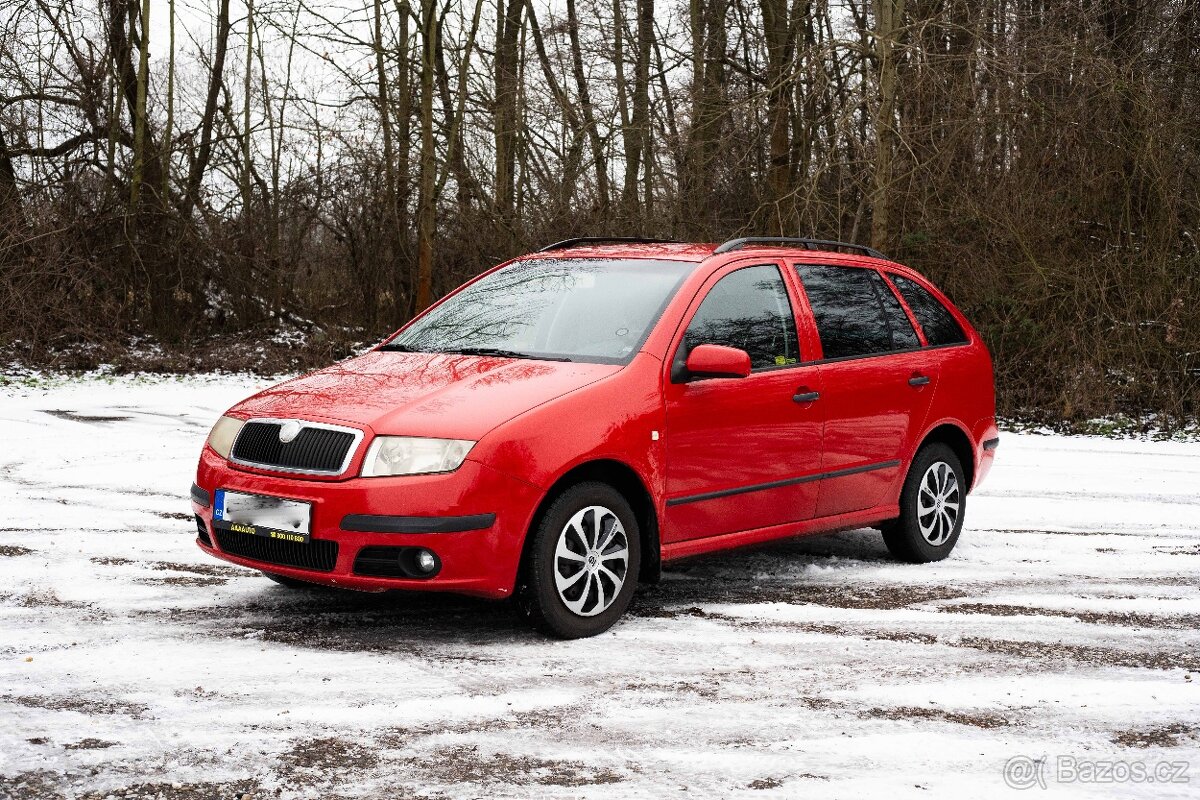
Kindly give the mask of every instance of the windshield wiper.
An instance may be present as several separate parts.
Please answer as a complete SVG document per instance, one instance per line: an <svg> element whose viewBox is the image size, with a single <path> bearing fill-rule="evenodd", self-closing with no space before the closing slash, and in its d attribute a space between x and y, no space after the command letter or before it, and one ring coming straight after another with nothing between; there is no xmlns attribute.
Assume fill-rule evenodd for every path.
<svg viewBox="0 0 1200 800"><path fill-rule="evenodd" d="M439 350L429 348L415 349L403 344L395 343L387 343L377 347L380 351L403 352L417 352L488 356L565 362L569 362L573 360L566 357L546 356L499 348L477 347L462 347Z"/></svg>
<svg viewBox="0 0 1200 800"><path fill-rule="evenodd" d="M445 350L440 352L454 354L488 356L566 362L571 362L570 358L538 355L505 349L482 347L461 347Z"/></svg>

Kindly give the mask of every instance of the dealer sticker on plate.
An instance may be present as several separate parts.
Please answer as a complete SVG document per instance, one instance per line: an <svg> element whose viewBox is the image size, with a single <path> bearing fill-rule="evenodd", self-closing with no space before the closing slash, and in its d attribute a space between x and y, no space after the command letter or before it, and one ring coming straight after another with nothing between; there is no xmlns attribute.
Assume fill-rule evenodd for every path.
<svg viewBox="0 0 1200 800"><path fill-rule="evenodd" d="M308 543L310 536L311 503L219 489L214 494L213 526L241 533L300 543Z"/></svg>

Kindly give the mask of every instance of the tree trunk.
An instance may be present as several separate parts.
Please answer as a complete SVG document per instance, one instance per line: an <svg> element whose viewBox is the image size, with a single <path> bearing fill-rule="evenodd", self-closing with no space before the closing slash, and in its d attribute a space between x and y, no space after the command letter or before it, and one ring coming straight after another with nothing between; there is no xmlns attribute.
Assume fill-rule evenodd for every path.
<svg viewBox="0 0 1200 800"><path fill-rule="evenodd" d="M140 203L140 194L147 161L147 130L146 113L149 49L149 22L150 0L143 0L140 18L141 28L139 39L139 62L136 79L136 94L134 116L134 156L130 187L130 210L136 213Z"/></svg>
<svg viewBox="0 0 1200 800"><path fill-rule="evenodd" d="M396 200L395 169L393 147L393 133L390 115L390 103L382 33L383 9L383 0L374 0L373 9L373 44L376 72L377 107L380 121L383 153L384 199L388 223L394 227L396 223Z"/></svg>
<svg viewBox="0 0 1200 800"><path fill-rule="evenodd" d="M518 94L518 46L523 25L522 14L525 0L508 0L505 12L498 16L497 27L495 66L495 105L494 118L495 140L495 180L494 199L500 216L505 219L513 216L515 205L515 170L518 116L517 100ZM498 0L498 8L505 8L502 0Z"/></svg>
<svg viewBox="0 0 1200 800"><path fill-rule="evenodd" d="M181 215L186 219L191 216L192 211L199 199L199 191L212 153L212 132L216 116L221 87L223 86L223 71L231 25L229 13L230 0L219 0L213 60L205 106L200 123L200 140L197 154L190 166Z"/></svg>
<svg viewBox="0 0 1200 800"><path fill-rule="evenodd" d="M242 136L242 174L241 187L244 223L248 226L251 201L251 135L250 104L254 25L254 0L247 0L246 37L247 50L244 70Z"/></svg>
<svg viewBox="0 0 1200 800"><path fill-rule="evenodd" d="M416 296L416 312L420 312L429 306L432 300L432 274L433 240L435 220L435 181L436 157L433 133L434 55L438 30L435 0L422 0L421 117L421 145L419 187L418 232L418 276Z"/></svg>
<svg viewBox="0 0 1200 800"><path fill-rule="evenodd" d="M451 96L449 74L446 64L441 29L443 23L439 21L439 32L435 54L435 67L439 90L442 96L446 130L447 168L438 181L436 193L439 195L447 177L451 175L455 178L458 209L465 211L470 207L472 198L481 195L478 183L469 170L465 157L466 150L462 125L468 91L467 86L468 71L482 13L483 0L476 0L473 16L460 66L456 88L456 100Z"/></svg>
<svg viewBox="0 0 1200 800"><path fill-rule="evenodd" d="M175 61L175 0L169 0L169 56L166 95L166 120L162 138L162 153L161 160L163 165L161 194L164 207L169 203L172 145L174 125Z"/></svg>
<svg viewBox="0 0 1200 800"><path fill-rule="evenodd" d="M649 77L653 40L654 0L637 0L637 45L632 103L632 113L628 127L624 130L626 159L622 203L631 218L636 215L638 200L638 176L646 145L649 139Z"/></svg>
<svg viewBox="0 0 1200 800"><path fill-rule="evenodd" d="M771 205L769 228L774 235L784 235L791 227L791 214L783 208L791 189L791 152L789 136L789 93L787 85L792 51L792 33L788 10L788 0L761 0L764 36L767 52L766 78L767 122L769 137L769 150L767 176L767 188Z"/></svg>
<svg viewBox="0 0 1200 800"><path fill-rule="evenodd" d="M15 170L4 137L2 128L0 128L0 240L13 234L23 223L23 211L17 184Z"/></svg>
<svg viewBox="0 0 1200 800"><path fill-rule="evenodd" d="M580 44L578 15L577 17L575 0L566 0L569 42L571 53L572 70L580 105L580 109L592 153L598 200L598 208L602 214L607 210L610 199L609 179L603 141L600 135L586 77Z"/></svg>
<svg viewBox="0 0 1200 800"><path fill-rule="evenodd" d="M680 222L691 230L693 236L709 235L715 219L712 194L719 177L718 161L719 141L727 111L725 91L725 64L728 39L725 21L729 7L729 0L690 0L690 20L692 44L692 71L693 75L691 124L685 149L686 160L680 182Z"/></svg>
<svg viewBox="0 0 1200 800"><path fill-rule="evenodd" d="M894 53L895 41L903 19L905 0L873 0L875 19L875 49L879 95L878 111L875 118L876 156L873 186L871 244L876 249L885 249L892 233L889 212L893 160L897 139L895 112L897 84L897 66Z"/></svg>
<svg viewBox="0 0 1200 800"><path fill-rule="evenodd" d="M396 104L392 118L395 129L394 150L396 191L396 240L398 247L398 260L407 265L407 269L395 269L392 274L392 292L397 301L397 308L410 310L414 301L413 290L415 283L412 272L409 203L411 195L411 152L410 147L412 110L409 24L412 12L409 0L396 0L395 4L398 18L397 47L398 70L393 93Z"/></svg>
<svg viewBox="0 0 1200 800"><path fill-rule="evenodd" d="M558 198L562 207L569 207L579 179L584 137L583 124L566 91L557 79L554 66L550 60L531 0L527 0L526 7L529 35L532 39L537 57L542 69L543 75L553 97L561 110L570 141L562 160Z"/></svg>

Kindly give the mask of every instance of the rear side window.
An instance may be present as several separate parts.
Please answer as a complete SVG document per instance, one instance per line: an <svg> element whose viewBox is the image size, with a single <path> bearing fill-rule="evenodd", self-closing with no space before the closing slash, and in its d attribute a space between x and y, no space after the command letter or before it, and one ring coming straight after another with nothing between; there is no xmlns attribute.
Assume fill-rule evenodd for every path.
<svg viewBox="0 0 1200 800"><path fill-rule="evenodd" d="M877 293L882 310L891 332L892 340L892 349L899 350L918 348L920 344L918 336L902 306L890 288L878 272L870 269L869 273Z"/></svg>
<svg viewBox="0 0 1200 800"><path fill-rule="evenodd" d="M890 275L892 280L910 308L924 332L928 344L932 346L968 343L968 339L955 318L932 294L914 281L898 275Z"/></svg>
<svg viewBox="0 0 1200 800"><path fill-rule="evenodd" d="M702 302L686 331L681 356L699 344L714 344L742 349L750 355L753 369L798 363L799 358L798 341L793 313L784 283L776 266L758 266L740 269L724 277L715 284Z"/></svg>
<svg viewBox="0 0 1200 800"><path fill-rule="evenodd" d="M919 341L903 309L877 272L871 269L814 265L797 265L797 270L814 315L825 358L841 358L879 354L918 347Z"/></svg>

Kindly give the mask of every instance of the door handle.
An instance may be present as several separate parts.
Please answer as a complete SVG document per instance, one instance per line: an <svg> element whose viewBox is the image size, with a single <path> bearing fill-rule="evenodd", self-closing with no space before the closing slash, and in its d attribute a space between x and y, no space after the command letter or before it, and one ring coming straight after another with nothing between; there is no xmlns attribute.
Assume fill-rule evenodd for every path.
<svg viewBox="0 0 1200 800"><path fill-rule="evenodd" d="M917 375L912 377L908 381L909 385L913 387L918 387L926 385L930 383L930 377L923 375Z"/></svg>
<svg viewBox="0 0 1200 800"><path fill-rule="evenodd" d="M795 393L792 401L799 403L810 403L819 399L819 392L813 391L803 391Z"/></svg>

